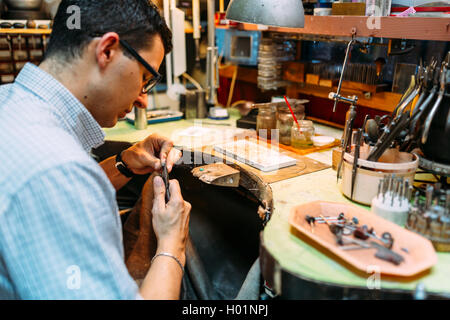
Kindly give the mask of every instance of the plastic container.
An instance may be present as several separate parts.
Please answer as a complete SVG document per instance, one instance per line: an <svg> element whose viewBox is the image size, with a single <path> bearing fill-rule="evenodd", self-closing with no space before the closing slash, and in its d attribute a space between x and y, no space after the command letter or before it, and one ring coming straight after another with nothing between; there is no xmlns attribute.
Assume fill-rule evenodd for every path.
<svg viewBox="0 0 450 320"><path fill-rule="evenodd" d="M352 200L370 206L373 198L377 196L379 182L385 177L393 174L397 177L402 177L409 180L410 185L412 185L414 181L414 176L419 164L419 158L414 154L399 152L400 157L404 159L404 162L389 163L385 162L376 162L359 159L356 174L353 196ZM351 198L351 193L352 177L353 161L354 157L350 153L345 153L342 168L342 180L340 186L341 191L346 197Z"/></svg>

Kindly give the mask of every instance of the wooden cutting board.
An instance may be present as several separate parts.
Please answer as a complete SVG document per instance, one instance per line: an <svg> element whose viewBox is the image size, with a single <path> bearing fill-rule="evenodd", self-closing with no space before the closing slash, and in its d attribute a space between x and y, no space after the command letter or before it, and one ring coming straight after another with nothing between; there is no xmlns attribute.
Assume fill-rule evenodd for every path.
<svg viewBox="0 0 450 320"><path fill-rule="evenodd" d="M304 236L319 246L325 249L332 255L337 257L363 273L369 273L376 269L380 274L398 277L411 277L429 269L437 263L437 256L431 242L427 239L415 233L405 229L366 210L349 204L317 201L297 206L292 208L289 218L289 223ZM354 250L344 251L336 242L335 237L330 231L326 224L320 224L316 223L313 229L306 220L306 214L316 218L320 215L334 217L338 216L342 211L348 219L355 217L359 220L359 225L366 225L370 228L373 227L376 233L380 235L384 232L390 232L394 240L392 250L403 257L404 261L397 265L387 261L375 257L376 248ZM407 252L401 249L407 249Z"/></svg>

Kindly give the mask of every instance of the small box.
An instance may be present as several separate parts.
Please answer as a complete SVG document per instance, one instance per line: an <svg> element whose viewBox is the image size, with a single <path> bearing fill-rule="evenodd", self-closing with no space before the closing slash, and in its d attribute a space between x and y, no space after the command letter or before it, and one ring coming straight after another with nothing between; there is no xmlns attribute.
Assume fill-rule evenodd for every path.
<svg viewBox="0 0 450 320"><path fill-rule="evenodd" d="M320 79L319 81L319 85L325 87L332 88L332 87L337 85L338 84L338 80L336 79Z"/></svg>
<svg viewBox="0 0 450 320"><path fill-rule="evenodd" d="M334 2L332 5L332 15L342 15L361 16L365 16L366 12L366 4L364 3L342 3Z"/></svg>
<svg viewBox="0 0 450 320"><path fill-rule="evenodd" d="M286 80L298 83L303 83L305 80L305 65L304 63L296 62L286 62L284 65L283 79Z"/></svg>
<svg viewBox="0 0 450 320"><path fill-rule="evenodd" d="M306 83L314 85L319 85L320 77L319 75L313 74L306 74Z"/></svg>

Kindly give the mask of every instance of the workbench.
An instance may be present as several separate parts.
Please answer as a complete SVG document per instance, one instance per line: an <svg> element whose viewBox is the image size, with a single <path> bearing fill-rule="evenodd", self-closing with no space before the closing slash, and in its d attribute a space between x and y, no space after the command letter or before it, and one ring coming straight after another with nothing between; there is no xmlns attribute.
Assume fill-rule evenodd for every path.
<svg viewBox="0 0 450 320"><path fill-rule="evenodd" d="M262 272L268 286L281 298L292 299L319 299L330 298L334 299L409 298L418 298L425 293L431 298L450 297L450 253L437 253L438 262L430 271L420 274L419 277L402 280L382 277L379 283L380 290L368 290L368 283L373 280L373 274L359 274L344 264L335 260L327 253L307 243L294 234L288 222L289 211L293 206L317 200L355 204L342 195L336 183L336 172L330 168L324 170L273 183L268 186L272 189L274 210L260 237L260 255ZM198 120L185 120L151 125L145 130L138 131L129 123L121 120L113 129L105 129L107 141L124 141L133 143L141 140L154 132L170 138L173 132L192 126L199 121L218 124L223 128L234 126L239 115L233 114L229 120L217 121L208 119ZM316 133L340 138L343 133L340 129L315 124ZM332 150L327 150L306 155L310 158L331 165L332 159ZM367 209L369 214L370 207L358 206Z"/></svg>

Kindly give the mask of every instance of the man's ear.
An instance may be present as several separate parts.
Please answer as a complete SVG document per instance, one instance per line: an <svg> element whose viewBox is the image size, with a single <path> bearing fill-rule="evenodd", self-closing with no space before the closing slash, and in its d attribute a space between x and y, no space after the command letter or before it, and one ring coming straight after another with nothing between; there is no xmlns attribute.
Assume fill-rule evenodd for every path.
<svg viewBox="0 0 450 320"><path fill-rule="evenodd" d="M96 55L96 59L98 63L100 68L104 68L116 57L120 50L119 35L114 32L109 32L102 36L98 42L96 46L96 50L95 51Z"/></svg>

